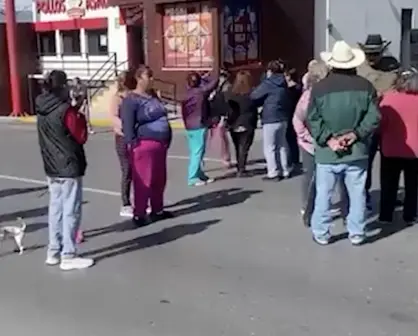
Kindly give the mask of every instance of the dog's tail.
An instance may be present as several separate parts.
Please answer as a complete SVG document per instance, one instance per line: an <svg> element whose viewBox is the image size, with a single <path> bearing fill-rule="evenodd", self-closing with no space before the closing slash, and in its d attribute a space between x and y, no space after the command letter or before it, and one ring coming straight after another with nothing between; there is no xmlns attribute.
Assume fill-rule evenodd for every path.
<svg viewBox="0 0 418 336"><path fill-rule="evenodd" d="M24 218L18 217L17 220L21 225L21 231L25 231L27 226L25 221L22 219Z"/></svg>

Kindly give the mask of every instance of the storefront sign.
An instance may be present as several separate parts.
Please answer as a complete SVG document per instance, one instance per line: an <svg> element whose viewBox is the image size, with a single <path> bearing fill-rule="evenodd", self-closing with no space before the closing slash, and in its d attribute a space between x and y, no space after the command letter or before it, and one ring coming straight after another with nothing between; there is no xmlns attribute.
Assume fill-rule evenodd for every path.
<svg viewBox="0 0 418 336"><path fill-rule="evenodd" d="M222 50L223 62L232 65L242 65L259 62L259 50L258 9L255 0L224 0L223 13L223 31Z"/></svg>
<svg viewBox="0 0 418 336"><path fill-rule="evenodd" d="M164 39L164 66L169 67L196 68L207 68L213 66L213 46L212 23L212 16L208 2L191 3L165 6L163 23Z"/></svg>
<svg viewBox="0 0 418 336"><path fill-rule="evenodd" d="M50 14L67 13L69 17L75 18L84 16L86 10L96 10L106 8L108 7L107 0L37 0L36 3L37 13Z"/></svg>
<svg viewBox="0 0 418 336"><path fill-rule="evenodd" d="M40 13L50 14L63 13L66 11L65 2L65 0L44 0L40 1L38 0L36 3L37 12Z"/></svg>
<svg viewBox="0 0 418 336"><path fill-rule="evenodd" d="M120 15L122 20L122 24L130 25L134 25L142 22L143 16L143 5L142 3L137 5L132 6L128 6L120 7Z"/></svg>
<svg viewBox="0 0 418 336"><path fill-rule="evenodd" d="M83 0L66 0L66 12L69 18L80 18L84 16L86 11L84 7Z"/></svg>

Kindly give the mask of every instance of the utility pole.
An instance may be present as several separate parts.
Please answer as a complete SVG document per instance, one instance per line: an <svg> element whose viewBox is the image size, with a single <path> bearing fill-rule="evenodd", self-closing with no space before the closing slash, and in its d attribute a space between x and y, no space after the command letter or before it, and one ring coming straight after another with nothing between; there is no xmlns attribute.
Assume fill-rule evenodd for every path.
<svg viewBox="0 0 418 336"><path fill-rule="evenodd" d="M6 29L7 43L9 66L9 74L10 80L9 82L11 95L12 109L10 116L17 117L23 115L22 105L21 82L21 77L18 70L18 63L17 36L17 26L16 19L15 0L5 0L5 13Z"/></svg>

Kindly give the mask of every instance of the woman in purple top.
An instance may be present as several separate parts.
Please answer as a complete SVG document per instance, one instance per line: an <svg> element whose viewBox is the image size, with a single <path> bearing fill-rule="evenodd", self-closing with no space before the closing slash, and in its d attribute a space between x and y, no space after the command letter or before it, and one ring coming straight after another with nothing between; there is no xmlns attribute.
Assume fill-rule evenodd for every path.
<svg viewBox="0 0 418 336"><path fill-rule="evenodd" d="M189 150L188 185L191 186L200 186L215 181L207 176L202 170L202 163L205 151L207 134L207 129L209 101L208 100L210 93L217 87L218 79L213 79L202 82L202 77L196 72L192 72L187 76L188 88L186 97L182 103L182 116L186 131Z"/></svg>
<svg viewBox="0 0 418 336"><path fill-rule="evenodd" d="M149 67L141 66L135 71L136 88L127 95L121 104L122 131L125 141L129 147L131 156L134 197L133 221L136 226L143 226L146 222L146 209L149 201L151 206L150 220L154 221L171 218L172 214L163 210L164 204L163 200L167 177L167 153L172 137L172 133L165 107L158 98L153 95L149 94L152 80L152 72Z"/></svg>

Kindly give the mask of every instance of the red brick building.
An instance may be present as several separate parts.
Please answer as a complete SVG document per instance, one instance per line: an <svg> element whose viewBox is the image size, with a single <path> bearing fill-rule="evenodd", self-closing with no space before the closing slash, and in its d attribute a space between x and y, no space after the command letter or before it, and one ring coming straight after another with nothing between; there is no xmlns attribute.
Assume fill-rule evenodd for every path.
<svg viewBox="0 0 418 336"><path fill-rule="evenodd" d="M146 62L153 68L156 78L176 83L180 94L184 90L186 74L192 70L216 70L226 63L232 70L251 69L255 74L261 72L262 64L279 57L289 61L294 66L302 71L313 56L314 48L314 0L215 0L193 1L159 0L143 0L144 14L143 18L146 29L145 48L138 48L134 46L143 42L127 37L131 59L141 59L141 57L135 57L131 50L144 49ZM138 4L137 0L108 0L110 6L119 6L121 10Z"/></svg>

